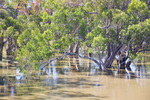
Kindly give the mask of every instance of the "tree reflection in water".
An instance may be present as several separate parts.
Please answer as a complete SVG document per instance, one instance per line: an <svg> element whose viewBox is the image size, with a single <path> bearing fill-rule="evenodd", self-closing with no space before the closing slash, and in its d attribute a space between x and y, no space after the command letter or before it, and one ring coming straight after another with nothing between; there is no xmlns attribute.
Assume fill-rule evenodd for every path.
<svg viewBox="0 0 150 100"><path fill-rule="evenodd" d="M17 92L16 87L15 85L11 84L11 80L13 83L13 79L14 81L15 77L10 77L0 76L0 96L14 96L16 93Z"/></svg>
<svg viewBox="0 0 150 100"><path fill-rule="evenodd" d="M8 77L0 77L0 96L2 97L6 96L10 97L19 96L21 97L25 95L29 95L31 96L35 93L47 93L44 95L48 96L52 96L73 97L90 97L99 98L103 97L107 98L107 96L98 96L79 92L72 91L74 89L79 89L83 90L85 89L96 88L101 89L105 87L107 83L103 83L103 79L109 82L113 82L112 79L114 80L118 79L129 80L133 80L135 79L137 84L143 85L146 83L144 79L150 79L150 75L146 73L150 71L147 66L149 66L148 64L144 64L147 62L144 56L143 55L143 60L141 63L140 60L136 66L133 65L135 64L130 65L131 69L121 69L119 73L115 67L109 70L105 71L100 71L98 66L95 64L90 60L86 59L82 59L75 56L70 57L70 55L63 60L60 60L54 61L50 64L49 65L42 68L32 76L33 78L29 78L27 82L23 74L19 72L19 69L14 70L12 71L16 71L16 76L12 76L14 77L8 75ZM12 69L7 69L10 70ZM39 77L41 78L36 78Z"/></svg>

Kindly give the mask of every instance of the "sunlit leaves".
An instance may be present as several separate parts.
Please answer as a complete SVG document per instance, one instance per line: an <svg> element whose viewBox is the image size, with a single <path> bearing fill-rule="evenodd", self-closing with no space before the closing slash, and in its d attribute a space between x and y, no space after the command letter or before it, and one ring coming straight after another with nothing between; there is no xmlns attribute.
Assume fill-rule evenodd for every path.
<svg viewBox="0 0 150 100"><path fill-rule="evenodd" d="M48 37L52 34L50 30L48 30L42 34L40 32L40 30L39 30L34 22L28 24L30 24L30 27L26 27L28 28L20 35L18 39L18 43L20 47L20 49L18 51L17 60L18 60L23 63L24 61L24 59L26 59L25 63L30 62L29 66L30 65L32 66L36 69L37 69L39 65L39 61L45 59L49 58L53 53L52 49L51 49L49 41L53 38L52 37ZM47 37L49 38L46 38Z"/></svg>
<svg viewBox="0 0 150 100"><path fill-rule="evenodd" d="M48 0L44 3L44 7L50 9L50 8L55 9L55 10L60 8L63 3L63 1L59 0Z"/></svg>
<svg viewBox="0 0 150 100"><path fill-rule="evenodd" d="M150 26L150 19L145 20L144 22L140 22L139 24L132 25L128 27L128 32L130 32L134 31L134 35L140 35L140 34L144 36L144 33L149 33L150 29L149 30Z"/></svg>
<svg viewBox="0 0 150 100"><path fill-rule="evenodd" d="M125 24L127 21L128 15L124 12L118 9L117 9L113 11L113 19L112 19L114 23Z"/></svg>
<svg viewBox="0 0 150 100"><path fill-rule="evenodd" d="M65 51L67 48L68 50L69 44L70 46L73 42L74 41L72 37L70 36L72 35L67 35L67 34L63 36L58 40L59 41L54 40L52 46L54 48L59 50L57 51L62 51L60 50Z"/></svg>
<svg viewBox="0 0 150 100"><path fill-rule="evenodd" d="M85 44L88 46L92 46L93 48L97 48L97 46L99 50L101 50L105 48L106 39L103 37L105 32L104 31L104 30L98 27L96 28L94 29L96 30L94 30L88 34L87 35L86 37L87 41L85 41ZM91 50L90 49L90 51L91 51Z"/></svg>
<svg viewBox="0 0 150 100"><path fill-rule="evenodd" d="M15 31L14 27L10 26L9 28L8 26L5 32L6 34L4 35L8 36L13 35L13 34Z"/></svg>
<svg viewBox="0 0 150 100"><path fill-rule="evenodd" d="M108 1L102 0L85 0L80 4L74 0L42 0L38 3L39 9L38 7L39 13L35 14L34 11L34 5L32 0L26 0L24 1L18 0L12 2L12 5L16 5L17 3L21 3L20 10L22 12L24 12L23 7L24 3L28 4L30 11L29 18L28 22L25 13L18 13L17 19L15 19L6 11L2 11L0 14L0 28L1 34L3 33L5 37L10 36L15 36L18 43L18 47L17 58L21 63L28 63L24 66L32 65L36 70L38 67L39 61L48 58L50 58L55 51L62 52L68 51L71 45L79 43L79 47L83 46L88 49L87 51L91 53L95 50L102 51L106 50L107 46L110 46L111 51L112 50L119 45L123 44L128 45L131 41L131 50L139 44L144 40L147 35L148 38L150 29L149 11L145 0L133 0L128 5L128 0L106 0ZM94 14L88 14L88 12L94 12Z"/></svg>
<svg viewBox="0 0 150 100"><path fill-rule="evenodd" d="M144 19L142 18L144 18L148 15L149 15L148 7L147 7L145 3L138 0L132 0L128 7L127 13L128 13L130 17L129 16L130 21L135 22L133 23L137 23L137 21L140 21Z"/></svg>
<svg viewBox="0 0 150 100"><path fill-rule="evenodd" d="M100 50L104 50L105 48L105 46L106 42L105 44L106 39L100 35L96 37L94 37L93 42L91 46L95 48L98 48Z"/></svg>

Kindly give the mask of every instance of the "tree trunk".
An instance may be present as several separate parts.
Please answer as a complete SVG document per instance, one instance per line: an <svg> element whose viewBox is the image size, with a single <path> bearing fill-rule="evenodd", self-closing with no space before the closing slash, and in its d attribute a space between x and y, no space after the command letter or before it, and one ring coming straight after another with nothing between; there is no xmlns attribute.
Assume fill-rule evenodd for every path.
<svg viewBox="0 0 150 100"><path fill-rule="evenodd" d="M112 54L106 62L105 65L106 68L111 68L111 66L115 58L116 54Z"/></svg>
<svg viewBox="0 0 150 100"><path fill-rule="evenodd" d="M109 58L111 54L111 50L109 45L107 45L107 55L106 59L104 63L106 63L106 62Z"/></svg>
<svg viewBox="0 0 150 100"><path fill-rule="evenodd" d="M74 46L74 42L70 47L70 53L73 53Z"/></svg>
<svg viewBox="0 0 150 100"><path fill-rule="evenodd" d="M79 44L78 42L76 46L75 53L77 53L78 55L79 51Z"/></svg>
<svg viewBox="0 0 150 100"><path fill-rule="evenodd" d="M12 40L9 36L8 41L8 43L6 51L8 56L9 55L11 54L12 46Z"/></svg>
<svg viewBox="0 0 150 100"><path fill-rule="evenodd" d="M125 0L124 0L122 6L121 10L123 11L123 10L125 6Z"/></svg>
<svg viewBox="0 0 150 100"><path fill-rule="evenodd" d="M108 57L107 62L106 60L104 66L107 68L111 68L111 66L115 58L115 57L122 47L121 45L120 47L119 47L114 50L113 51L109 58Z"/></svg>
<svg viewBox="0 0 150 100"><path fill-rule="evenodd" d="M3 47L4 45L3 40L3 36L1 36L0 39L0 61L2 61L3 53Z"/></svg>
<svg viewBox="0 0 150 100"><path fill-rule="evenodd" d="M3 53L3 48L0 46L0 61L2 61L2 53ZM0 44L1 45L1 44Z"/></svg>
<svg viewBox="0 0 150 100"><path fill-rule="evenodd" d="M89 53L89 57L92 57L92 53Z"/></svg>
<svg viewBox="0 0 150 100"><path fill-rule="evenodd" d="M79 57L77 55L75 58L75 62L76 70L79 72L81 72L81 68L79 64Z"/></svg>

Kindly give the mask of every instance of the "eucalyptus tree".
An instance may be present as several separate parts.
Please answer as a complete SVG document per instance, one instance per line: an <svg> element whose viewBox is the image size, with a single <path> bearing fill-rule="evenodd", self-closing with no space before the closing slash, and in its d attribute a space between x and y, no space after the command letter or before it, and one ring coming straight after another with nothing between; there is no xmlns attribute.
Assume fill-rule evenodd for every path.
<svg viewBox="0 0 150 100"><path fill-rule="evenodd" d="M118 1L114 0L105 1L99 0L100 1L91 0L87 0L82 4L84 5L80 5L75 3L78 7L71 7L81 13L77 13L70 17L69 15L68 7L66 6L61 10L60 14L57 14L56 19L60 21L56 22L59 25L64 23L67 27L63 27L63 30L67 29L68 30L69 25L72 24L69 18L71 18L77 20L77 19L76 15L80 16L80 14L83 14L80 19L77 23L80 24L84 18L85 24L84 28L87 30L84 30L84 35L86 35L83 41L81 39L80 41L81 45L88 47L88 51L92 53L95 51L99 57L98 61L90 57L84 56L79 55L75 53L67 53L64 55L68 55L72 54L77 55L81 57L87 58L92 60L98 64L101 69L103 65L103 69L110 68L114 60L116 55L120 52L122 53L122 56L125 51L127 56L136 56L139 52L140 49L142 49L142 43L144 42L148 42L150 34L149 33L149 24L144 24L148 26L145 27L142 23L149 23L149 11L148 7L145 2L144 2L137 0L126 0L122 1L122 0ZM102 56L100 51L105 51L107 56L102 61ZM136 32L135 34L135 31L138 26L141 31ZM79 32L82 27L80 27L78 31ZM71 13L74 13L74 10L72 10ZM61 41L61 38L59 38L58 41ZM68 11L67 13L63 13L67 11ZM74 26L72 27L77 27L73 24ZM133 28L131 32L131 27ZM62 32L61 30L57 32ZM139 42L139 38L140 36L140 40ZM65 20L61 20L64 19L65 17ZM58 28L61 29L61 27ZM90 19L88 20L85 19Z"/></svg>
<svg viewBox="0 0 150 100"><path fill-rule="evenodd" d="M147 41L149 40L148 38L150 35L148 31L149 29L149 24L145 24L148 26L146 27L139 24L144 23L148 23L149 17L149 11L147 5L143 2L136 0L130 0L132 1L128 4L127 9L122 9L122 5L121 1L117 1L118 4L117 5L113 3L105 2L103 2L103 4L98 10L97 15L94 19L94 25L92 31L88 34L87 35L87 41L84 43L88 45L90 44L92 45L92 49L96 49L100 58L101 58L101 56L99 51L107 50L107 57L102 62L102 59L100 59L100 63L102 64L104 68L108 68L112 66L111 65L119 51L122 51L122 53L126 51L132 55L133 52L132 52L134 49L134 55L136 55L141 48L142 46L143 41ZM138 29L139 27L141 31L135 33L136 28L133 26L139 26ZM131 31L130 27L131 28L132 26L133 30ZM126 46L129 49L125 49Z"/></svg>
<svg viewBox="0 0 150 100"><path fill-rule="evenodd" d="M53 15L52 13L49 19L51 23L51 25L55 25L50 29L55 33L55 37L56 37L54 41L53 40L54 47L60 51L66 52L64 51L69 51L69 49L67 49L65 48L70 48L70 53L71 51L72 53L75 46L76 43L76 49L77 47L76 52L78 52L79 42L79 36L81 36L81 32L78 31L84 31L86 27L83 27L83 25L86 20L83 18L86 17L86 16L82 10L81 11L81 7L78 7L73 1L73 3L69 1L61 1L58 3L56 3L60 0L54 0L56 1L47 0L49 1L45 2L45 8L48 9L53 9ZM83 33L82 34L83 36Z"/></svg>
<svg viewBox="0 0 150 100"><path fill-rule="evenodd" d="M1 23L0 28L0 60L2 60L3 50L4 45L8 42L8 47L7 52L9 55L10 51L11 47L12 49L12 44L13 46L16 45L16 41L15 41L17 38L18 34L19 35L21 28L20 24L17 20L16 18L17 18L15 9L10 7L4 6L4 5L0 7L0 25ZM14 38L15 40L13 40L11 39Z"/></svg>
<svg viewBox="0 0 150 100"><path fill-rule="evenodd" d="M19 36L17 41L19 46L19 48L17 52L17 59L22 67L20 68L26 72L33 68L38 70L39 65L42 60L45 60L52 57L52 56L56 51L63 52L67 52L70 45L77 43L77 44L80 42L79 39L81 35L84 36L85 25L86 21L84 18L85 17L84 12L81 8L82 7L73 7L65 5L66 3L62 1L63 2L59 2L59 0L49 0L46 2L41 2L43 6L44 9L41 9L37 15L35 17L39 19L35 19L34 14L35 13L31 13L31 15L29 15L28 21L25 26L24 24L24 29L20 35ZM52 12L47 11L48 9L52 11Z"/></svg>
<svg viewBox="0 0 150 100"><path fill-rule="evenodd" d="M13 17L6 17L1 14L1 33L9 34L10 33L17 33L17 28L14 28L13 25L5 23L5 19L9 20L12 19L14 24L20 22L16 25L22 26L18 36L17 41L18 45L17 58L22 66L21 68L26 70L25 73L31 68L38 69L39 65L39 62L52 58L56 51L66 53L61 57L48 60L48 62L59 59L63 59L67 55L77 55L77 56L93 60L101 68L105 69L110 68L116 56L120 51L123 55L124 52L133 59L143 49L142 44L147 42L148 44L150 35L149 31L150 27L149 4L144 0L97 0L80 0L76 1L72 0L64 0L66 1L58 0L35 0L35 3L31 0L19 0L17 1L11 1L12 5L17 5L16 9L18 13L14 13L11 15L17 15L16 19ZM98 56L98 59L95 59L88 56L81 55L83 51L82 48L85 48L87 53L94 53L94 50ZM77 52L73 52L73 46L74 48L76 43ZM81 52L78 52L78 48L81 48ZM2 11L7 14L7 16L8 11ZM106 53L105 57L101 54ZM17 22L15 21L17 18Z"/></svg>
<svg viewBox="0 0 150 100"><path fill-rule="evenodd" d="M119 0L120 1L114 0L105 1L101 0L98 1L94 0L86 0L79 3L71 1L62 2L60 3L56 3L57 0L55 1L48 0L45 4L45 5L49 5L48 8L53 8L54 12L54 13L50 15L47 13L43 14L46 16L47 20L49 19L50 21L49 25L45 24L42 25L46 28L47 28L46 34L53 35L52 44L51 46L59 51L62 51L67 53L59 59L61 59L67 55L77 55L80 57L87 58L92 60L102 69L110 68L116 56L120 51L122 54L126 51L126 55L131 56L131 58L135 58L135 57L139 52L140 49L142 49L142 43L144 42L148 42L150 34L149 33L149 11L148 7L145 2L144 2L137 0L123 0L125 1ZM79 54L71 52L72 53L68 53L68 47L75 43L79 43L81 49L83 46L88 47L88 52L93 53L95 50L100 59L97 60L93 58L86 56L82 56ZM101 52L106 52L104 53L108 56L104 57L102 56ZM144 25L143 23L148 23ZM138 30L136 33L134 31ZM140 40L139 42L139 38L140 36ZM50 62L52 61L54 60L50 60Z"/></svg>
<svg viewBox="0 0 150 100"><path fill-rule="evenodd" d="M2 60L3 48L6 43L7 43L7 47L6 52L7 50L7 55L10 55L12 51L13 51L17 48L18 48L17 40L19 35L25 30L26 22L27 24L30 19L30 21L34 20L39 26L39 24L37 20L41 21L40 20L39 16L36 16L38 12L39 14L39 8L40 8L38 4L41 0L36 0L36 2L34 3L29 0L24 0L26 1L20 0L2 0L0 8L0 20L1 18L0 25L1 23L0 30L1 31L0 38L0 60ZM31 6L33 6L32 8L31 10ZM28 4L29 6L29 7L27 6Z"/></svg>

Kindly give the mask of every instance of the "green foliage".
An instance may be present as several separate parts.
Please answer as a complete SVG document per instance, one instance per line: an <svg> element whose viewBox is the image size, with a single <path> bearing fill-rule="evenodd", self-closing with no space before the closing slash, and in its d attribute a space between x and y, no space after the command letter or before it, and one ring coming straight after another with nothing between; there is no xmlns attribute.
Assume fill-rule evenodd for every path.
<svg viewBox="0 0 150 100"><path fill-rule="evenodd" d="M133 62L135 58L136 58L134 54L133 55L131 52L130 57Z"/></svg>
<svg viewBox="0 0 150 100"><path fill-rule="evenodd" d="M32 23L28 23L28 27L24 31L18 38L18 44L20 48L18 51L17 60L18 60L22 63L24 64L25 63L29 62L31 63L27 63L32 66L36 69L38 69L39 63L37 63L41 60L48 59L51 55L52 57L53 52L51 46L50 48L49 40L50 42L51 38L46 38L48 39L44 38L47 37L51 35L51 32L46 32L43 34L40 33L40 30L39 30L34 22L30 22Z"/></svg>
<svg viewBox="0 0 150 100"><path fill-rule="evenodd" d="M137 57L141 62L142 60L142 55L143 54L139 53L138 52Z"/></svg>
<svg viewBox="0 0 150 100"><path fill-rule="evenodd" d="M89 34L87 34L86 39L87 39L87 41L85 41L86 44L88 47L92 45L92 47L97 47L98 46L99 47L100 45L102 46L105 46L103 44L106 41L103 41L105 39L102 37L104 33L104 30L98 27L97 27L91 32ZM101 45L101 41L103 41L102 45ZM100 39L100 40L99 39ZM102 40L101 39L102 39ZM96 43L96 44L95 43ZM104 47L103 48L104 48Z"/></svg>
<svg viewBox="0 0 150 100"><path fill-rule="evenodd" d="M142 54L140 53L136 54L136 57L135 55L131 53L130 56L130 57L133 62L135 58L136 60L136 58L140 61L142 61Z"/></svg>
<svg viewBox="0 0 150 100"><path fill-rule="evenodd" d="M130 40L133 36L134 38L134 42L135 44L139 42L139 40L144 40L144 38L149 36L150 26L150 19L148 19L143 22L137 23L139 24L132 25L128 27L128 33L127 31L128 34L131 33L133 34L130 34Z"/></svg>
<svg viewBox="0 0 150 100"><path fill-rule="evenodd" d="M7 11L6 11L2 9L0 9L0 18L3 19L4 19L8 17L8 15Z"/></svg>
<svg viewBox="0 0 150 100"><path fill-rule="evenodd" d="M124 12L118 9L116 9L115 11L114 9L113 16L113 21L114 25L116 23L124 24L127 24L128 23L127 19L128 21L128 15Z"/></svg>
<svg viewBox="0 0 150 100"><path fill-rule="evenodd" d="M91 46L95 48L98 48L100 50L104 50L105 48L105 42L107 40L100 35L98 37L94 37L93 42Z"/></svg>
<svg viewBox="0 0 150 100"><path fill-rule="evenodd" d="M128 7L127 13L129 16L130 24L137 23L147 16L149 15L148 7L147 7L145 3L138 0L132 0Z"/></svg>
<svg viewBox="0 0 150 100"><path fill-rule="evenodd" d="M0 36L6 37L11 37L17 41L16 47L18 47L17 52L17 59L21 65L21 70L25 70L25 73L27 73L28 68L32 66L34 69L38 69L40 61L50 58L56 51L61 52L68 51L69 47L73 44L79 43L79 47L84 46L89 53L97 52L106 50L108 45L113 53L114 48L119 46L123 44L127 46L130 45L131 47L129 52L132 59L135 59L136 52L139 51L134 52L134 49L140 47L139 44L142 44L143 41L150 41L146 37L150 37L150 19L148 6L146 0L131 0L131 3L128 5L128 0L125 0L125 5L123 6L124 0L106 0L108 1L100 0L83 0L84 2L79 3L74 0L41 0L41 2L38 2L38 7L39 13L33 13L35 8L34 7L35 5L32 0L24 0L26 1L19 0L15 0L11 2L11 6L7 0L6 5L10 7L15 7L12 9L16 9L16 4L20 3L20 12L15 12L16 10L8 10L0 9ZM27 4L30 8L31 11L29 15L29 21L27 18L23 4ZM16 19L8 12L10 11L13 15L17 15ZM139 59L141 57L139 53L138 55Z"/></svg>

